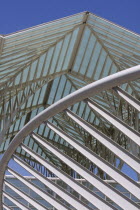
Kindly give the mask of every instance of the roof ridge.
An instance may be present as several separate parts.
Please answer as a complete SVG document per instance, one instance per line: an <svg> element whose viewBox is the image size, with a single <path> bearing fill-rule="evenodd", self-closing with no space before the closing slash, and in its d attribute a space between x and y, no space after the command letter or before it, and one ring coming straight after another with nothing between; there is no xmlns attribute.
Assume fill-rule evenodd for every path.
<svg viewBox="0 0 140 210"><path fill-rule="evenodd" d="M71 15L60 18L47 22L33 26L32 26L28 28L23 29L18 31L7 34L1 35L4 37L12 36L12 35L20 33L31 30L37 28L38 28L45 25L51 24L51 23L59 21L70 18L71 17L72 17L82 14L84 15L86 12L86 14L91 12L85 11L83 12L82 12ZM82 19L81 20L82 22Z"/></svg>
<svg viewBox="0 0 140 210"><path fill-rule="evenodd" d="M137 33L122 26L118 24L113 22L113 21L108 20L93 13L89 11L84 11L82 12L81 12L67 16L60 18L47 22L40 24L34 25L36 26L31 26L31 27L16 31L17 32L13 32L8 34L0 34L0 37L4 37L2 38L6 37L22 33L23 32L29 31L33 29L41 27L45 25L51 24L51 23L59 21L70 18L71 17L73 17L81 14L85 15L83 14L89 14L93 15L93 16L98 18L104 21L121 29L131 33L132 34L137 36L140 37L140 34ZM81 20L82 22L82 19Z"/></svg>

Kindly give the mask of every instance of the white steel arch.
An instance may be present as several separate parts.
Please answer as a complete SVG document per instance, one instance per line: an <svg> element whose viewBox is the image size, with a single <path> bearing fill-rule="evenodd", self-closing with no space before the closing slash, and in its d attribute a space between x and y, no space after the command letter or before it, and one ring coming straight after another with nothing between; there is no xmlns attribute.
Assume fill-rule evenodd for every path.
<svg viewBox="0 0 140 210"><path fill-rule="evenodd" d="M119 130L126 135L128 135L129 139L139 145L140 140L140 136L139 132L125 124L123 121L105 110L97 104L89 99L87 99L105 90L113 89L126 101L139 111L140 105L138 100L121 90L118 86L140 78L140 65L137 66L133 67L114 74L94 82L76 91L55 103L46 109L34 118L22 128L20 132L15 136L0 162L1 173L0 171L0 200L1 210L3 205L2 196L6 197L10 196L3 191L3 186L4 182L11 188L20 194L20 193L16 187L12 186L5 181L4 180L5 171L11 158L41 181L45 183L45 178L21 160L14 155L15 151L19 146L33 158L65 182L99 209L115 209L117 208L82 186L78 184L63 171L36 153L31 149L22 143L25 138L29 135L40 144L48 150L52 152L54 156L61 160L85 179L108 197L118 206L123 209L139 209L140 206L106 183L77 162L61 152L61 151L38 135L34 134L34 130L43 123L44 123L52 130L80 152L89 160L97 165L113 179L140 200L140 188L138 184L106 161L79 143L69 135L65 133L62 129L58 128L48 121L52 117L61 112L63 112L72 120L93 136L126 163L140 174L140 163L139 159L124 149L108 137L71 111L67 109L69 107L83 100L88 104L90 108L94 110L107 120ZM40 189L32 185L22 177L22 176L12 169L8 167L8 171L31 189L38 193L53 206L58 209L70 209L62 203L56 200L48 195L44 195L44 192ZM52 187L51 183L48 183L51 189L61 197L63 194L63 199L69 203L76 209L93 209L93 208L76 199L66 192L62 193L62 189L55 185ZM36 205L34 201L28 198L28 201L35 205ZM15 201L17 205L22 205ZM24 199L27 200L25 195ZM9 199L13 199L11 196Z"/></svg>

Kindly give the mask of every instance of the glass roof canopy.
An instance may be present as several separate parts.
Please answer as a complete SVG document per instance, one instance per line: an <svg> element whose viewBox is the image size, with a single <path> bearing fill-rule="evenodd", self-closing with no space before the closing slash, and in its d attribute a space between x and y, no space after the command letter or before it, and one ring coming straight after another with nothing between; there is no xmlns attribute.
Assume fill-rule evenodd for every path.
<svg viewBox="0 0 140 210"><path fill-rule="evenodd" d="M0 96L1 94L0 105L1 131L0 140L1 144L0 149L1 154L6 150L10 142L18 131L37 114L59 99L84 86L87 84L117 72L132 66L138 65L140 57L140 36L134 33L112 23L94 15L88 12L84 12L78 14L18 32L8 35L0 36ZM131 115L129 111L132 107L127 105L112 91L107 91L95 96L93 99L117 116L120 116L127 124L131 124L136 130L139 130L139 116L134 109ZM129 150L129 139L112 126L95 112L91 112L87 105L82 102L74 105L71 109L110 137L116 136L116 141ZM70 122L64 114L60 113L51 120L58 126L85 144L89 142L89 146L99 154L101 145L94 139L91 145L90 136L81 128ZM39 127L36 132L47 139L67 153L72 156L75 154L75 150L71 147L61 138L56 135L51 131L44 124ZM26 138L26 144L35 150L53 162L62 165L52 154L45 150L32 139ZM139 90L140 92L139 79L128 84L122 86L122 88L139 99ZM27 157L24 152L18 149L17 154ZM107 150L105 157L109 159L110 155ZM135 123L133 122L137 115L138 120ZM82 158L81 154L77 154L78 158ZM75 132L79 129L79 135Z"/></svg>

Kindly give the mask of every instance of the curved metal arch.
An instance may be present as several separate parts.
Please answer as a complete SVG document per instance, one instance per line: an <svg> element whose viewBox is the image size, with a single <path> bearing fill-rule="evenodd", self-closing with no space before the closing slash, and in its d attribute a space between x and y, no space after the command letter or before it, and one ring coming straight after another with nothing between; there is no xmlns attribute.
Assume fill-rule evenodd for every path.
<svg viewBox="0 0 140 210"><path fill-rule="evenodd" d="M8 97L8 105L11 104L11 100L16 96L16 100L18 100L18 99L17 94L21 91L23 91L22 98L26 95L26 91L24 90L23 83L20 81L24 79L24 74L26 71L26 87L28 84L29 88L29 92L31 91L30 90L34 92L32 87L35 82L36 89L38 89L38 86L42 86L47 83L45 82L48 81L53 80L56 76L64 74L68 72L70 67L71 60L73 57L73 50L75 53L75 45L70 53L67 53L64 57L62 51L64 47L64 43L67 36L70 35L69 39L67 40L68 44L67 48L65 49L69 51L71 41L76 42L77 42L79 32L81 28L83 28L84 23L79 23L79 24L72 27L72 29L67 31L66 33L53 43L49 45L46 49L39 53L37 52L33 58L25 64L21 64L21 66L12 71L12 76L9 77L9 74L7 72L8 79L3 81L2 84L0 92L1 92L2 96L4 95L2 106L5 108L5 96L7 93ZM18 101L19 105L16 110L15 108L11 109L10 112L12 112L11 117L11 119L9 116L9 119L4 117L3 122L4 128L0 134L0 142L2 142L2 138L3 139L6 132L9 128L11 122L16 115L23 103L22 104ZM46 72L45 77L43 76L45 69L48 56L49 52L53 47L53 53L52 53L48 69L48 72ZM43 62L42 68L40 69L40 73L41 75L39 79L37 79L37 72L40 62L40 60L41 56L45 56ZM67 54L68 54L69 58L69 60L68 65L63 68L63 66L59 65L56 65L60 62L58 61L63 55L63 61L61 65L65 64L65 61L67 57ZM32 66L37 60L37 62L35 65L35 71L32 72L33 76L33 78L31 84L28 83L28 78L29 78ZM8 93L7 90L11 89L15 91L16 89L17 91L16 79L18 82L18 87L19 89L17 93L12 95L12 98L10 91ZM51 68L55 55L56 57L56 61L55 65L54 72L50 72ZM58 45L62 41L60 51L58 56L56 56L56 50ZM23 102L27 101L30 96L26 96ZM74 40L74 38L73 37L74 33L76 35ZM4 114L6 115L5 111L6 109L3 110ZM83 21L85 19L84 15L83 17ZM59 66L59 69L57 69L57 66ZM87 16L86 14L85 12L85 16ZM7 121L6 123L4 122Z"/></svg>
<svg viewBox="0 0 140 210"><path fill-rule="evenodd" d="M130 68L107 77L92 83L80 89L60 100L54 104L49 107L38 115L27 124L23 127L23 128L15 137L5 153L0 163L1 172L0 179L0 193L1 191L0 199L0 203L2 206L2 195L3 181L6 168L9 161L16 148L22 143L23 139L42 123L46 121L53 116L58 113L66 109L70 106L82 100L84 100L102 91L107 90L133 80L140 78L140 65L138 65L138 66ZM138 209L137 204L136 206L132 203L130 208L130 210L133 205L133 209ZM126 207L126 204L122 204L124 209L127 208L128 210L128 207Z"/></svg>
<svg viewBox="0 0 140 210"><path fill-rule="evenodd" d="M64 75L68 72L66 71L61 71L63 72L52 74L53 75L49 75L45 78L44 79L40 85L41 78L39 81L38 83L38 81L34 83L33 81L32 84L29 84L29 88L28 88L29 90L27 95L21 98L23 99L19 102L19 103L17 107L13 107L13 110L10 111L12 112L9 118L7 123L6 123L5 127L0 133L0 145L2 144L4 137L5 134L9 128L12 124L11 124L13 120L16 116L20 109L20 107L28 101L30 97L34 96L35 92L39 90L48 83L52 81L56 78L60 76ZM32 90L32 86L35 84L36 84L36 88L33 90ZM18 91L19 95L21 90L24 94L24 90L22 89ZM3 115L3 119L2 117L1 121L4 120L5 115L4 117ZM15 95L17 94L13 95L13 98ZM25 86L28 87L28 85ZM22 88L22 83L21 86ZM10 103L9 100L8 102ZM32 91L30 91L31 89Z"/></svg>

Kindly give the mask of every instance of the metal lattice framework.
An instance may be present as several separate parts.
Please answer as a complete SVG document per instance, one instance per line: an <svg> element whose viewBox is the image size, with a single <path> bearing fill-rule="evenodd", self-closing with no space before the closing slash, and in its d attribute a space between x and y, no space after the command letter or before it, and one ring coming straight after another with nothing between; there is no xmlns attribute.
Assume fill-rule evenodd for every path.
<svg viewBox="0 0 140 210"><path fill-rule="evenodd" d="M140 174L140 161L128 151L124 149L116 143L83 119L67 108L82 100L85 100L89 107L99 113L103 117L109 121L130 139L138 145L140 145L140 134L117 117L107 111L99 105L88 98L104 90L115 88L119 95L140 112L140 103L127 93L121 89L115 87L117 86L140 77L140 65L123 71L107 77L90 84L80 89L55 103L38 115L26 125L23 128L15 137L2 158L0 167L1 169L1 176L0 181L1 191L2 193L3 183L4 183L22 197L29 202L35 207L45 209L45 207L38 206L41 204L36 204L36 202L21 192L14 186L7 182L8 181L3 182L3 180L7 164L12 157L19 164L56 193L60 196L67 202L77 209L91 209L88 206L74 198L73 196L59 188L58 186L51 183L45 178L21 159L17 157L14 153L18 146L19 146L33 158L69 185L91 203L99 209L114 209L114 207L89 191L75 183L74 179L71 178L64 172L36 153L26 145L22 143L25 137L28 135L60 159L87 181L98 189L108 197L116 204L123 209L139 209L139 206L129 199L107 184L76 161L65 154L39 135L35 134L33 131L39 126L44 123L52 130L69 144L82 154L90 161L96 165L114 180L125 188L137 198L140 199L140 188L138 184L108 162L103 159L74 138L50 122L48 120L60 112L64 111L66 115L84 129L88 133L95 138L105 146L119 158ZM46 194L39 188L33 185L14 170L8 167L8 171L31 189L39 194L44 199L53 205L56 209L69 209L68 207ZM8 196L6 192L0 194L10 199L15 199ZM27 209L23 205L21 209ZM19 206L23 204L15 203ZM14 203L18 201L13 200Z"/></svg>
<svg viewBox="0 0 140 210"><path fill-rule="evenodd" d="M30 204L32 209L48 209L44 202L50 203L50 208L67 209L139 209L140 195L139 181L140 169L139 153L140 139L140 109L139 94L140 68L139 64L140 48L140 36L87 12L75 15L12 34L0 37L0 91L1 95L0 104L1 129L0 138L0 152L3 157L0 162L0 193L0 201L1 209L10 209L5 199L9 200L21 209L29 209ZM29 181L13 167L9 165L11 160L26 170L51 191L52 195ZM4 178L7 171L23 184L40 196L39 201L30 196ZM48 174L59 179L64 183L59 186L48 179ZM117 186L126 190L129 198L117 190ZM135 175L136 179L129 178L129 171ZM29 204L20 202L19 196ZM93 188L97 188L99 193L94 193ZM15 197L8 192L16 193ZM86 181L87 187L83 186ZM67 185L66 189L62 185Z"/></svg>

